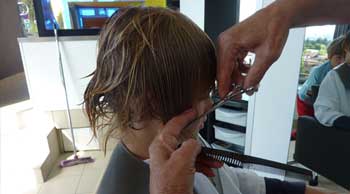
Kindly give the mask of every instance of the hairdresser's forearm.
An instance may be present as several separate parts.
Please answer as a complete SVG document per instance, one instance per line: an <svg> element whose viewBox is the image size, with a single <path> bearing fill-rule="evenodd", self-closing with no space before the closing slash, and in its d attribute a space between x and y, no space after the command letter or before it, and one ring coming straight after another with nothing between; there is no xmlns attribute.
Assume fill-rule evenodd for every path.
<svg viewBox="0 0 350 194"><path fill-rule="evenodd" d="M350 23L350 11L349 13L350 5L350 0L277 0L274 4L270 5L275 8L277 12L281 13L277 15L285 15L289 20L290 26L291 28L295 27L310 26L314 25L335 24L345 24Z"/></svg>

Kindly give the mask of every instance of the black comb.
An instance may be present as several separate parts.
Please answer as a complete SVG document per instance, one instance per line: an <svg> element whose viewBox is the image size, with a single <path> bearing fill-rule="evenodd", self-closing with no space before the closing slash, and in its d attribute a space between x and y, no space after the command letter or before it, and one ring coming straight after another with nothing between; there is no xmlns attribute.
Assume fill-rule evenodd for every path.
<svg viewBox="0 0 350 194"><path fill-rule="evenodd" d="M218 161L223 162L229 166L235 167L242 168L244 164L256 164L269 167L296 173L301 174L308 176L313 177L313 173L309 170L277 162L273 161L245 155L232 152L228 151L220 150L206 147L202 147L201 154L205 156Z"/></svg>

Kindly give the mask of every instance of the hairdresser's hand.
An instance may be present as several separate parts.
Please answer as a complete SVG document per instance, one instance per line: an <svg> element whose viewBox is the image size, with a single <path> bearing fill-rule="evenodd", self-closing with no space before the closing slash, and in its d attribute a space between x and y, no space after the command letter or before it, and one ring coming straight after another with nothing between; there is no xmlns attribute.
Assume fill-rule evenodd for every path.
<svg viewBox="0 0 350 194"><path fill-rule="evenodd" d="M175 117L166 124L160 135L155 138L149 149L150 157L150 194L193 194L194 175L196 171L195 166L196 158L200 151L201 147L199 143L195 139L190 139L182 143L181 147L177 149L179 143L178 138L182 129L192 120L196 117L195 111L187 111L179 116Z"/></svg>
<svg viewBox="0 0 350 194"><path fill-rule="evenodd" d="M231 88L232 83L243 85L245 89L252 86L257 86L260 81L272 63L276 61L279 57L285 44L291 24L287 18L287 14L283 13L273 5L261 10L243 22L228 29L220 34L218 41L218 58L217 77L219 85L219 94L222 98ZM241 64L248 51L252 52L256 54L255 60L253 65L250 69ZM242 73L248 72L246 78Z"/></svg>

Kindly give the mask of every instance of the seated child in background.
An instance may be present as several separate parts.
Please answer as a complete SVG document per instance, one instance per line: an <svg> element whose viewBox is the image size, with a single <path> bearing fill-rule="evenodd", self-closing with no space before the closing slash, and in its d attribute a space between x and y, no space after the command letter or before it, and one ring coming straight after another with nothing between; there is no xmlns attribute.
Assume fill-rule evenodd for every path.
<svg viewBox="0 0 350 194"><path fill-rule="evenodd" d="M330 71L322 82L319 91L318 96L314 105L315 111L315 116L319 122L326 126L333 126L337 128L350 129L350 32L346 36L344 43L344 49L346 53L345 63L341 65Z"/></svg>
<svg viewBox="0 0 350 194"><path fill-rule="evenodd" d="M180 13L162 8L140 7L130 7L121 9L108 20L100 35L96 70L92 74L92 78L84 94L84 101L89 120L95 133L106 124L110 125L106 136L116 136L120 138L120 142L113 152L111 158L97 192L99 194L149 194L149 167L147 161L149 157L148 149L154 138L171 118L190 108L196 109L198 116L213 105L208 93L214 86L216 71L216 56L213 44L207 35L189 19ZM218 177L222 184L221 188L225 194L234 194L307 193L321 193L303 183L291 183L257 176L256 174L247 170L232 168L225 165L219 169ZM209 179L201 173L195 173L195 193L202 194L213 194L218 193L215 187ZM181 136L183 140L197 136L199 129L203 128L204 118L190 125Z"/></svg>
<svg viewBox="0 0 350 194"><path fill-rule="evenodd" d="M344 62L344 51L342 45L345 36L341 36L332 41L327 48L328 61L321 65L312 68L310 74L307 79L302 86L298 91L297 100L297 108L298 116L308 115L309 116L314 116L313 102L311 94L312 93L311 88L313 86L319 86L327 74L331 69Z"/></svg>

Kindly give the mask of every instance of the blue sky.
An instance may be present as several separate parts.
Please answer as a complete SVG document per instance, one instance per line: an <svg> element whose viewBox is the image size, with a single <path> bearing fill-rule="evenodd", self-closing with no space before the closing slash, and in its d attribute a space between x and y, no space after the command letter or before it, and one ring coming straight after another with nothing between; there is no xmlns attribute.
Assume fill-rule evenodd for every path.
<svg viewBox="0 0 350 194"><path fill-rule="evenodd" d="M323 38L327 38L328 40L332 40L333 38L334 31L335 29L335 25L326 25L324 26L319 26L307 27L306 30L305 39L309 38L310 39L317 39L319 37Z"/></svg>

